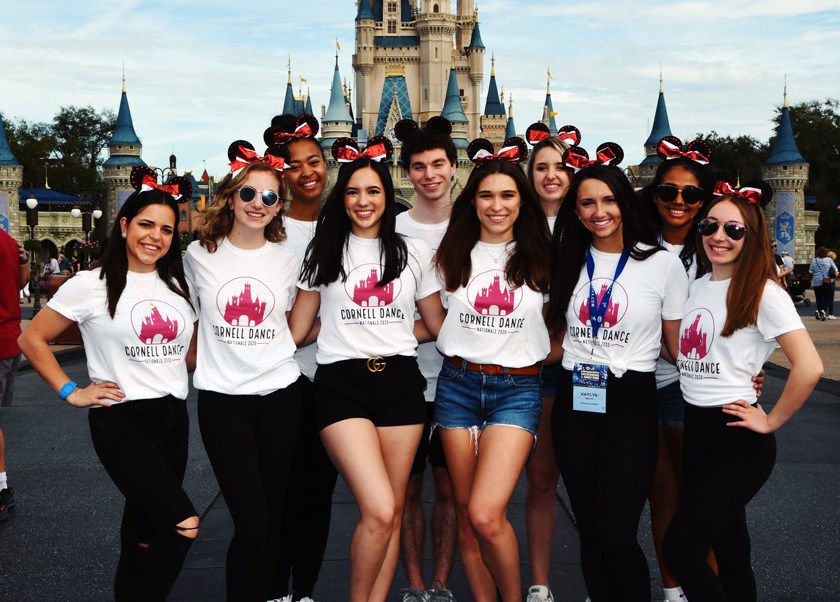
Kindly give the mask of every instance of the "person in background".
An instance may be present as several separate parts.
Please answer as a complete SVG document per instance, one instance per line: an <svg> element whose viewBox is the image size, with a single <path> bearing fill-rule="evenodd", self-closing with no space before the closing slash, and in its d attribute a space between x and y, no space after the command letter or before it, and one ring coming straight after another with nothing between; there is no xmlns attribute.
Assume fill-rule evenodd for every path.
<svg viewBox="0 0 840 602"><path fill-rule="evenodd" d="M816 299L816 303L815 318L818 320L835 319L834 315L829 313L829 302L833 292L832 284L837 275L837 266L828 255L828 250L823 246L816 249L816 256L812 261L809 267L810 276Z"/></svg>
<svg viewBox="0 0 840 602"><path fill-rule="evenodd" d="M9 236L4 230L0 229L0 408L11 405L14 394L14 386L17 369L20 362L20 351L17 340L21 333L21 317L19 294L28 283L30 275L30 263L28 255L19 242ZM0 427L0 522L7 520L17 504L13 490L8 483L6 460L6 439Z"/></svg>

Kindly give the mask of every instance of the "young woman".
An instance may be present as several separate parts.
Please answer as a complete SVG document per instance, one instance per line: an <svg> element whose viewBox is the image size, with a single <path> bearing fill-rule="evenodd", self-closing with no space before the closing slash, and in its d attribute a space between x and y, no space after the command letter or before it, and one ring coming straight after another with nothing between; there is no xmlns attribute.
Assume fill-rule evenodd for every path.
<svg viewBox="0 0 840 602"><path fill-rule="evenodd" d="M320 308L321 329L319 333L314 388L316 416L326 450L351 491L359 507L360 517L350 545L351 575L348 598L351 602L385 601L396 568L403 502L411 465L425 423L424 379L417 366L414 327L414 306L432 323L442 320L439 290L431 265L431 250L418 241L410 241L395 233L395 193L388 169L378 160L390 158L392 152L389 140L375 136L362 154L351 139L338 139L332 153L342 164L336 184L326 200L319 217L314 238L307 250L290 324L296 341L303 339Z"/></svg>
<svg viewBox="0 0 840 602"><path fill-rule="evenodd" d="M288 493L282 531L280 557L270 597L274 599L291 596L294 601L311 599L319 574L329 534L333 492L337 478L337 472L321 443L315 418L312 385L316 369L316 344L311 344L297 349L295 357L305 378L299 381L303 402L303 420L291 478L292 485ZM282 144L287 149L288 159L284 174L290 200L283 216L286 238L284 243L294 251L299 265L303 262L306 249L314 236L327 178L326 163L321 145L315 138L319 130L319 123L314 116L305 114L297 118L290 115L276 116L263 136L267 145Z"/></svg>
<svg viewBox="0 0 840 602"><path fill-rule="evenodd" d="M121 206L99 269L81 272L65 283L29 326L19 340L22 351L48 385L72 406L90 408L88 416L93 446L103 466L126 499L120 531L121 551L114 584L114 596L116 601L165 600L180 570L187 552L198 532L199 518L182 485L187 459L189 425L185 402L188 391L187 367L195 317L182 267L179 246L173 242L180 216L175 198L191 196L189 181L179 178L163 188L158 186L153 172L145 166L132 170L131 181L136 190ZM69 379L50 350L48 342L74 322L79 324L84 343L91 384L82 388Z"/></svg>
<svg viewBox="0 0 840 602"><path fill-rule="evenodd" d="M565 203L561 206L552 242L552 289L546 317L550 327L564 333L562 367L551 422L555 454L579 529L582 567L589 596L595 602L606 600L650 600L650 582L647 561L637 541L638 524L655 472L657 449L657 402L654 372L663 339L673 358L676 354L677 331L687 293L686 274L678 258L659 247L646 215L642 215L628 180L615 165L624 156L619 146L607 143L598 148L598 159L590 161L583 150L572 146L563 162L583 168L575 174Z"/></svg>
<svg viewBox="0 0 840 602"><path fill-rule="evenodd" d="M439 428L455 499L461 557L474 599L479 602L496 601L496 588L505 602L521 600L518 542L505 513L515 486L534 445L541 408L540 379L542 363L550 351L549 333L543 318L544 296L548 288L549 231L544 214L521 168L517 165L527 154L524 141L518 138L505 141L505 154L515 162L493 156L493 144L481 139L471 142L468 152L477 165L453 206L449 225L436 254L436 264L445 287L444 305L449 309L436 343L445 358L436 387L435 428Z"/></svg>
<svg viewBox="0 0 840 602"><path fill-rule="evenodd" d="M698 272L695 241L695 233L702 205L711 198L712 178L708 165L712 153L703 141L694 141L683 148L682 142L674 137L667 137L659 142L657 150L662 162L657 169L653 182L642 190L640 195L643 207L650 208L659 234L659 242L665 249L679 257L690 283L696 279ZM662 539L679 501L683 483L682 449L683 445L684 401L679 386L679 372L673 362L660 357L657 362L655 375L659 405L659 447L655 478L649 496L652 531L666 602L680 602L679 584L665 563L661 551Z"/></svg>
<svg viewBox="0 0 840 602"><path fill-rule="evenodd" d="M295 347L285 319L296 293L297 261L294 252L285 245L282 218L282 160L272 156L258 157L249 142L238 140L230 146L231 171L220 184L213 203L205 212L200 241L192 242L185 256L185 271L199 306L198 350L194 384L198 391L198 418L204 445L235 526L226 561L227 600L264 602L268 599L281 542L280 531L281 517L301 421L302 402L297 382L301 374L294 357Z"/></svg>
<svg viewBox="0 0 840 602"><path fill-rule="evenodd" d="M550 418L559 374L559 363L543 367L541 386L542 406L535 447L526 465L527 487L525 503L525 515L532 584L529 588L527 602L549 602L554 599L549 586L549 572L553 534L556 523L556 491L559 478L559 469L555 460L551 436ZM528 178L536 194L548 222L549 229L553 232L558 212L570 186L572 173L563 163L563 155L568 148L580 143L580 132L573 126L562 126L557 136L551 136L547 125L539 122L530 126L526 132L526 140L534 145L527 170Z"/></svg>
<svg viewBox="0 0 840 602"><path fill-rule="evenodd" d="M769 189L744 188L737 192L729 188L724 195L710 203L699 226L698 258L711 265L711 272L693 283L680 329L679 358L681 388L686 401L684 455L686 488L663 541L666 560L689 600L716 601L732 600L745 601L756 600L756 584L750 564L750 544L744 507L766 481L775 461L776 446L773 434L802 406L822 374L822 363L788 295L774 280L775 269L769 247L766 225L760 206L769 199ZM793 366L781 395L769 415L759 406L750 380L779 344ZM715 552L719 568L719 578L705 561L710 546Z"/></svg>

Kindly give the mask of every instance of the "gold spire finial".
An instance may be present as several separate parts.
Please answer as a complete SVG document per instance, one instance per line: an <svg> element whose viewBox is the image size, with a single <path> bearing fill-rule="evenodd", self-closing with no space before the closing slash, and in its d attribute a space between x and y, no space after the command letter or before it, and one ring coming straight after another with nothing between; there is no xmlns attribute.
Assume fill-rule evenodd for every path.
<svg viewBox="0 0 840 602"><path fill-rule="evenodd" d="M660 61L660 87L659 92L662 93L664 92L663 81L662 63Z"/></svg>
<svg viewBox="0 0 840 602"><path fill-rule="evenodd" d="M495 77L495 58L494 53L495 52L491 53L491 77Z"/></svg>
<svg viewBox="0 0 840 602"><path fill-rule="evenodd" d="M783 105L784 107L788 107L787 92L787 86L786 75L785 73L784 80L784 88L783 101Z"/></svg>
<svg viewBox="0 0 840 602"><path fill-rule="evenodd" d="M291 56L289 53L288 58L288 78L287 83L290 84L292 83L291 72Z"/></svg>
<svg viewBox="0 0 840 602"><path fill-rule="evenodd" d="M736 170L736 183L735 187L737 188L739 188L741 187L740 180L740 169Z"/></svg>
<svg viewBox="0 0 840 602"><path fill-rule="evenodd" d="M505 96L505 91L503 85L501 88L501 94L500 101L503 107L504 104Z"/></svg>
<svg viewBox="0 0 840 602"><path fill-rule="evenodd" d="M508 112L509 118L513 118L513 110L512 105L513 103L512 92L509 96L509 108Z"/></svg>
<svg viewBox="0 0 840 602"><path fill-rule="evenodd" d="M124 93L126 92L125 77L125 68L124 59L122 62L122 92Z"/></svg>
<svg viewBox="0 0 840 602"><path fill-rule="evenodd" d="M550 72L550 66L548 66L547 69L547 94L550 94L550 81L553 79Z"/></svg>

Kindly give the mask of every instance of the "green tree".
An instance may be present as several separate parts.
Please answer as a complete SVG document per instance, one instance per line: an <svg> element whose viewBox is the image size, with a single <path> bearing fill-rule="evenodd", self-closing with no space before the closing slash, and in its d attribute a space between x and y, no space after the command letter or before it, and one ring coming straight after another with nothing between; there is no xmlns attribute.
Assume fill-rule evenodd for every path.
<svg viewBox="0 0 840 602"><path fill-rule="evenodd" d="M41 187L45 180L45 168L47 159L55 150L57 143L52 131L50 124L23 120L15 121L6 119L4 115L5 128L10 148L23 167L24 180L23 187L37 186Z"/></svg>
<svg viewBox="0 0 840 602"><path fill-rule="evenodd" d="M52 132L57 141L57 153L63 157L71 157L86 165L90 169L94 169L101 165L102 159L102 151L110 139L116 125L116 116L113 111L107 109L98 114L92 106L83 107L67 106L60 108L53 120Z"/></svg>
<svg viewBox="0 0 840 602"><path fill-rule="evenodd" d="M768 145L749 135L734 136L721 136L714 130L706 134L697 133L697 137L707 142L711 148L711 157L710 166L713 172L724 172L733 178L733 185L738 178L742 185L753 180L761 179L761 164L768 155L769 151Z"/></svg>

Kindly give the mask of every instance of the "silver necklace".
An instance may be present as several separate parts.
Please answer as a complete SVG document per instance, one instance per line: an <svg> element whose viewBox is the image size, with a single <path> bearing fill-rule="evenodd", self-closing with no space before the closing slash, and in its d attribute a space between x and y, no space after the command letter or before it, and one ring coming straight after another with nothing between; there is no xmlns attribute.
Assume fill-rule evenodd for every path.
<svg viewBox="0 0 840 602"><path fill-rule="evenodd" d="M491 243L486 243L479 241L479 245L493 262L498 265L501 261L503 257L507 256L509 252L509 246L511 241L505 243L503 249L497 254L499 255L494 255L490 250Z"/></svg>
<svg viewBox="0 0 840 602"><path fill-rule="evenodd" d="M152 293L150 297L146 297L146 293L134 277L130 271L128 274L134 284L143 296L148 300L150 309L155 309L154 299L155 299L156 286L159 278L156 275L153 282Z"/></svg>

